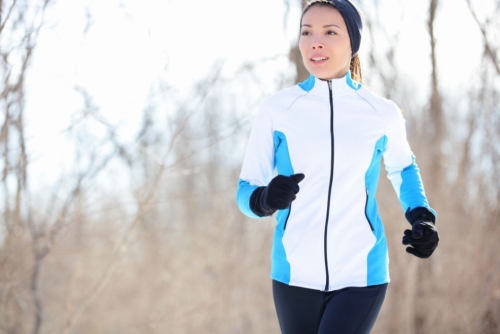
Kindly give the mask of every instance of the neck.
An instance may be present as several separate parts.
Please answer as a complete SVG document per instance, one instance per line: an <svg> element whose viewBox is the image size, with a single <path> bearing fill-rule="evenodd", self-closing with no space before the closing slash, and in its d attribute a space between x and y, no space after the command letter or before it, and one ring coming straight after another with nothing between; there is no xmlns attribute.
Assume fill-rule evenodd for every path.
<svg viewBox="0 0 500 334"><path fill-rule="evenodd" d="M340 75L335 76L328 78L319 78L319 77L317 78L323 81L327 81L339 79L342 79L346 77L346 75L349 75L350 77L350 72L348 69L347 71Z"/></svg>

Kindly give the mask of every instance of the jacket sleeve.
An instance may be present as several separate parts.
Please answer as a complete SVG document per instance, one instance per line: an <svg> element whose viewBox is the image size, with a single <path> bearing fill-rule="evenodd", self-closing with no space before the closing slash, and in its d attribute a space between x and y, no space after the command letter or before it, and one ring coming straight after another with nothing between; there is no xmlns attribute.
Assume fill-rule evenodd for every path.
<svg viewBox="0 0 500 334"><path fill-rule="evenodd" d="M237 204L242 213L252 218L261 218L250 209L250 199L252 194L258 187L267 186L273 176L275 166L274 161L274 154L273 125L270 111L264 105L259 112L254 122L247 145L244 159L240 175L236 197Z"/></svg>
<svg viewBox="0 0 500 334"><path fill-rule="evenodd" d="M387 176L392 183L404 212L410 211L416 208L425 208L431 212L436 217L436 212L431 208L426 197L422 180L416 160L414 155L407 140L405 125L405 121L399 108L391 101L391 111L387 114L386 125L386 132L387 142L383 156L385 167L387 171Z"/></svg>

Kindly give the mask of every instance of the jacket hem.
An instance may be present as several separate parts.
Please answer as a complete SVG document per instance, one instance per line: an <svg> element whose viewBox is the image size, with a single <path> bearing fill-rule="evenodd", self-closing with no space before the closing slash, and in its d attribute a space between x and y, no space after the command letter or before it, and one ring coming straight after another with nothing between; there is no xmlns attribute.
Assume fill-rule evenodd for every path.
<svg viewBox="0 0 500 334"><path fill-rule="evenodd" d="M333 291L342 289L350 287L365 287L390 283L390 278L386 278L388 279L378 280L374 281L369 284L368 285L366 281L362 282L351 282L341 283L333 285L330 285L328 291ZM316 290L324 291L325 284L313 284L305 282L292 281L288 281L276 276L270 275L271 279L278 281L287 285Z"/></svg>

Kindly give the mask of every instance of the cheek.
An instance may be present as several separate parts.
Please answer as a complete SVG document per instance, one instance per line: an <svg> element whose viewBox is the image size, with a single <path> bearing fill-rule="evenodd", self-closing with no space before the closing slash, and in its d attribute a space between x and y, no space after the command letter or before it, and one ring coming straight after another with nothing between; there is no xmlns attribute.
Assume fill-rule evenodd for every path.
<svg viewBox="0 0 500 334"><path fill-rule="evenodd" d="M299 40L299 44L298 44L300 52L302 57L304 57L306 48L305 42L304 42L301 40Z"/></svg>
<svg viewBox="0 0 500 334"><path fill-rule="evenodd" d="M343 41L338 41L338 42L334 47L335 52L340 56L343 58L350 58L351 52L350 44L349 40L341 40Z"/></svg>
<svg viewBox="0 0 500 334"><path fill-rule="evenodd" d="M299 49L301 58L303 63L306 68L308 68L309 63L308 65L309 59L308 52L306 52L306 48L302 46L299 43Z"/></svg>
<svg viewBox="0 0 500 334"><path fill-rule="evenodd" d="M338 61L342 62L347 59L351 60L350 59L350 54L351 56L350 48L335 48L337 49L333 50L334 54L335 54Z"/></svg>

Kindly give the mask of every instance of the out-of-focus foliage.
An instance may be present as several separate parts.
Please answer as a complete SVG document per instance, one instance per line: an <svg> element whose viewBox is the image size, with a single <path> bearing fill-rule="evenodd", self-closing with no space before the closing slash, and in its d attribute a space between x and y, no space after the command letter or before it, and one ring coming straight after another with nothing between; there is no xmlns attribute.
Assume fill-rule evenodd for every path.
<svg viewBox="0 0 500 334"><path fill-rule="evenodd" d="M235 195L242 157L254 114L263 99L278 89L292 84L303 74L296 47L290 46L290 67L298 72L276 72L273 89L255 74L261 66L273 66L274 58L243 65L231 76L223 74L224 63L216 63L187 100L179 100L168 80L153 87L150 101L143 107L141 129L127 142L116 135L116 126L107 121L85 88L78 88L86 105L67 132L68 141L75 141L74 170L60 175L60 181L43 194L31 192L30 184L38 182L28 174L29 156L26 152L24 89L32 53L36 53L37 32L43 28L43 13L51 8L49 1L0 1L0 87L2 171L0 270L0 333L280 333L269 284L270 254L274 219L250 220L236 209ZM486 16L477 14L478 1L466 1L477 25L467 29L478 29L483 37L484 57L477 66L478 78L462 91L449 91L441 84L433 28L439 21L439 1L429 1L427 35L430 53L427 99L421 99L394 60L398 52L397 36L385 34L379 14L385 7L359 0L364 9L367 37L381 42L368 50L365 83L394 101L404 110L410 143L417 158L429 200L438 213L437 226L441 235L440 247L430 259L423 261L406 254L400 240L404 229L408 227L391 186L382 172L378 200L389 243L392 282L374 333L498 333L500 329L500 205L500 80L499 65L500 3L492 1L492 11ZM123 181L110 188L111 174L119 174ZM298 4L289 0L289 9Z"/></svg>

